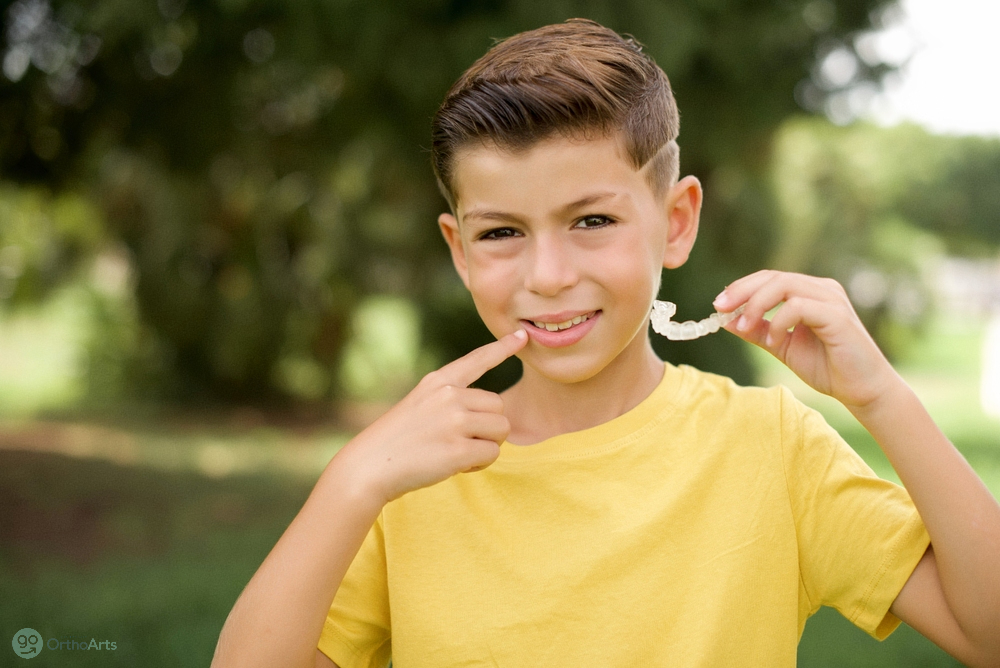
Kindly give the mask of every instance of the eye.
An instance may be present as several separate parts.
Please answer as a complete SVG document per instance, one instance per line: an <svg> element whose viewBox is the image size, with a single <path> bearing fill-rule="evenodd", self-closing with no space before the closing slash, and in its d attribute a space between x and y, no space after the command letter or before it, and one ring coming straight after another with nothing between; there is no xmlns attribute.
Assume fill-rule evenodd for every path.
<svg viewBox="0 0 1000 668"><path fill-rule="evenodd" d="M594 229L608 226L615 223L616 221L608 216L600 215L591 215L581 218L574 227L586 229Z"/></svg>
<svg viewBox="0 0 1000 668"><path fill-rule="evenodd" d="M498 228L489 230L481 234L477 239L486 240L494 240L513 237L517 235L516 229L508 228Z"/></svg>

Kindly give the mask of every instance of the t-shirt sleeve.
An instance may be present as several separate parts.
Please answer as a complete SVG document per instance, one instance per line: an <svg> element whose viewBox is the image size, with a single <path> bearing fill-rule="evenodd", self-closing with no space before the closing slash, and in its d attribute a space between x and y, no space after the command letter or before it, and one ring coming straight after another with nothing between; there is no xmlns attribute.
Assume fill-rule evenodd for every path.
<svg viewBox="0 0 1000 668"><path fill-rule="evenodd" d="M889 612L889 608L927 549L930 537L906 490L897 484L879 478L819 413L803 405L785 388L781 388L782 444L786 478L796 529L799 551L801 595L810 615L823 605L835 608L850 621L881 641L899 626L900 620Z"/></svg>
<svg viewBox="0 0 1000 668"><path fill-rule="evenodd" d="M367 535L359 551L345 575L331 606L317 647L341 668L384 668L388 665L391 653L389 604L388 597L383 521L381 513Z"/></svg>

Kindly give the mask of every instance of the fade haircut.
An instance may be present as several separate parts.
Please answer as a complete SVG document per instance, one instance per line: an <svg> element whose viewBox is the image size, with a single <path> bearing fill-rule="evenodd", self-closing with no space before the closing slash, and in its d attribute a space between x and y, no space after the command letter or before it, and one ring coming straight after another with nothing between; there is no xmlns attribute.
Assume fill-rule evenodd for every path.
<svg viewBox="0 0 1000 668"><path fill-rule="evenodd" d="M457 216L457 199L454 187L454 163L456 152L473 144L519 153L554 135L588 138L595 131L606 137L619 136L627 160L637 171L649 164L646 179L656 197L662 196L678 176L678 112L667 76L632 37L625 37L588 19L570 19L565 22L523 32L498 42L454 83L434 117L432 127L432 162L439 189Z"/></svg>

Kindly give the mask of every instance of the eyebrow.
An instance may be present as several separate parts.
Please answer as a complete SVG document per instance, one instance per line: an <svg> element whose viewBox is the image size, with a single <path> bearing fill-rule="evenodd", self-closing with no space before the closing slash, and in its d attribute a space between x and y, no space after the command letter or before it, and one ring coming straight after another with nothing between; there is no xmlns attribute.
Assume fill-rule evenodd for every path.
<svg viewBox="0 0 1000 668"><path fill-rule="evenodd" d="M494 220L506 222L521 222L521 218L514 214L498 211L493 211L481 209L472 209L463 216L463 220L476 219L481 219ZM608 191L601 191L587 196L566 205L559 211L562 213L567 213L596 203L603 200L616 197L619 193Z"/></svg>

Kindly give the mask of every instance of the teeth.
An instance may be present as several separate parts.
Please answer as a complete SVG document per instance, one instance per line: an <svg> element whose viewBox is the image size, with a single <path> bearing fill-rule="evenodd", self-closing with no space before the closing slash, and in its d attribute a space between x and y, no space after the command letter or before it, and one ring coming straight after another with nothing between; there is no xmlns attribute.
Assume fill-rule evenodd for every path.
<svg viewBox="0 0 1000 668"><path fill-rule="evenodd" d="M541 329L545 329L548 331L556 331L566 329L589 319L590 315L585 315L577 316L564 322L558 323L546 323L538 321L531 321L535 326Z"/></svg>

